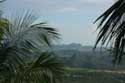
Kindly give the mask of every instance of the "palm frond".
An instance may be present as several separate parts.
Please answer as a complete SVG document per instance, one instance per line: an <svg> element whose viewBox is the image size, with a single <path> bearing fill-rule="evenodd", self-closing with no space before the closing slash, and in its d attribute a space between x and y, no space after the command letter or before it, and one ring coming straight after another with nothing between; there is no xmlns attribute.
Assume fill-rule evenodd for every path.
<svg viewBox="0 0 125 83"><path fill-rule="evenodd" d="M9 69L10 73L13 71L13 73L15 73L18 66L25 64L25 60L26 61L36 54L35 52L39 47L48 44L46 45L51 45L52 41L58 38L58 32L53 28L45 26L44 22L39 23L35 23L37 19L37 17L36 16L31 14L32 13L27 13L20 16L13 17L13 19L8 19L6 28L4 28L4 32L2 36L2 38L0 42L0 65L4 65L2 69L0 72L3 72L5 67L6 68Z"/></svg>
<svg viewBox="0 0 125 83"><path fill-rule="evenodd" d="M0 0L0 3L5 1L7 0Z"/></svg>
<svg viewBox="0 0 125 83"><path fill-rule="evenodd" d="M7 28L8 24L8 20L4 18L0 18L0 41L4 33L4 29Z"/></svg>
<svg viewBox="0 0 125 83"><path fill-rule="evenodd" d="M32 61L27 63L26 65L22 66L20 66L18 71L16 75L16 78L14 78L15 82L13 83L17 83L20 82L18 83L22 82L21 83L25 81L25 82L32 83L30 82L37 83L41 83L39 82L48 83L56 83L57 79L58 81L59 79L63 74L64 70L63 69L63 65L61 64L60 63L52 54L53 53L43 52L45 53L41 53L41 55L37 58Z"/></svg>
<svg viewBox="0 0 125 83"><path fill-rule="evenodd" d="M105 45L107 42L107 45L112 42L113 42L112 46L111 47L115 49L114 54L114 62L120 62L122 55L123 50L124 52L124 42L123 42L125 38L125 34L124 30L125 24L125 4L124 0L119 0L113 5L105 12L98 18L97 19L95 22L99 20L100 20L100 22L97 29L99 29L99 34L98 32L97 40L95 46L95 48L100 41L103 42L100 44Z"/></svg>

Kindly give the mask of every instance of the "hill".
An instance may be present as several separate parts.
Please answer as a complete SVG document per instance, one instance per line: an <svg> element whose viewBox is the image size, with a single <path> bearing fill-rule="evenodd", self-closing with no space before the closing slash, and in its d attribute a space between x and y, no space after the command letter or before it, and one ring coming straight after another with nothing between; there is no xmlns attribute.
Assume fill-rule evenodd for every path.
<svg viewBox="0 0 125 83"><path fill-rule="evenodd" d="M93 46L82 46L81 44L73 43L71 44L55 45L52 47L52 49L60 60L64 63L65 66L73 67L88 68L106 69L108 68L109 69L116 68L114 69L120 68L118 69L123 69L125 68L124 64L117 65L117 68L115 65L115 68L112 62L112 57L109 51L106 50L108 49L99 47L97 49L93 50Z"/></svg>

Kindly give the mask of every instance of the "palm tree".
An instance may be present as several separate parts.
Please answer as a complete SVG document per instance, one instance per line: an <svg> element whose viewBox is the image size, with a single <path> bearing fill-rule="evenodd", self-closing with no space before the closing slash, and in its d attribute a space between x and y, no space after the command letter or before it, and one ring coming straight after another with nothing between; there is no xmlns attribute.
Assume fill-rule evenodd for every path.
<svg viewBox="0 0 125 83"><path fill-rule="evenodd" d="M63 70L62 66L56 58L52 55L54 53L43 52L40 56L35 58L35 59L29 61L25 64L24 65L20 65L17 70L16 73L12 74L11 76L7 78L2 80L3 82L4 83L42 83L40 82L45 83L55 83L60 81L61 80L60 78L63 74Z"/></svg>
<svg viewBox="0 0 125 83"><path fill-rule="evenodd" d="M6 26L8 22L7 23L8 20L2 17L2 13L3 15L2 10L0 10L0 40L4 32L3 28L4 29L6 27L8 26ZM0 4L4 2L6 0L0 0Z"/></svg>
<svg viewBox="0 0 125 83"><path fill-rule="evenodd" d="M19 83L25 83L26 79L28 79L29 83L38 83L38 79L46 81L47 80L49 81L49 83L53 83L53 81L51 81L56 79L56 75L58 75L63 68L59 64L59 62L54 59L56 58L51 58L50 54L45 52L43 52L45 47L50 46L53 42L55 40L59 38L59 34L55 28L48 27L44 22L37 23L37 18L36 16L31 14L32 13L26 13L22 15L11 18L13 19L8 19L7 23L5 28L3 28L4 33L2 35L0 42L0 82L9 83L16 83L19 81ZM33 59L33 56L35 56L39 59ZM32 61L30 64L27 64L28 61ZM17 82L17 76L18 77L19 80ZM12 79L9 79L11 76L12 78ZM50 82L48 79L51 79ZM14 77L16 77L16 79L13 78ZM34 80L33 81L33 82L30 81ZM46 82L44 83L48 83L48 82ZM31 75L32 73L32 77ZM16 81L14 81L15 79ZM40 78L41 76L41 79ZM35 79L32 79L33 78Z"/></svg>
<svg viewBox="0 0 125 83"><path fill-rule="evenodd" d="M101 45L111 45L111 46L113 49L113 53L114 57L113 62L118 63L120 62L122 58L125 45L125 1L123 0L117 0L113 5L98 18L97 19L95 22L99 20L100 22L97 29L99 29L99 34L98 32L97 40L95 46L95 48L100 41L101 41Z"/></svg>

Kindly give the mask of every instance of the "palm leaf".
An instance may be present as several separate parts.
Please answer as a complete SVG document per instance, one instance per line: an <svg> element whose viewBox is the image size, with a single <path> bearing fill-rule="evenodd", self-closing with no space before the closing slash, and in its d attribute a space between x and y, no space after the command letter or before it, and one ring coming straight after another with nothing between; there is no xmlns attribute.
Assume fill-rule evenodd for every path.
<svg viewBox="0 0 125 83"><path fill-rule="evenodd" d="M48 83L55 83L58 79L59 81L59 79L63 74L63 70L64 72L62 64L60 64L60 62L51 54L53 53L44 52L43 54L42 52L40 56L29 63L29 62L25 65L24 66L20 66L18 71L15 77L11 79L13 79L16 81L12 83L21 83L19 82L23 83L24 81L29 83L33 82L34 83L41 83L39 82Z"/></svg>
<svg viewBox="0 0 125 83"><path fill-rule="evenodd" d="M116 62L120 62L121 60L122 54L124 50L124 41L123 43L125 36L124 38L125 34L124 29L125 24L124 20L125 14L124 15L125 11L125 5L124 0L119 0L113 5L105 12L98 18L97 19L95 22L99 20L100 20L100 22L97 29L99 29L99 34L98 32L97 40L95 45L95 49L97 45L100 41L102 42L101 45L105 45L107 42L107 46L108 44L113 45L110 47L114 48L114 60L112 61ZM111 43L113 42L113 44L109 44Z"/></svg>
<svg viewBox="0 0 125 83"><path fill-rule="evenodd" d="M16 16L12 18L14 19L8 19L7 25L6 27L8 28L2 28L4 29L4 33L0 42L0 65L4 65L0 72L4 72L5 69L9 69L8 73L15 73L15 72L18 67L19 66L25 64L25 61L29 60L30 58L36 54L35 51L40 47L44 45L51 45L52 41L57 39L58 37L58 33L55 28L47 27L47 25L41 22L40 23L36 23L37 18L36 16L31 14L32 13L27 13L20 16ZM2 73L1 75L3 75Z"/></svg>

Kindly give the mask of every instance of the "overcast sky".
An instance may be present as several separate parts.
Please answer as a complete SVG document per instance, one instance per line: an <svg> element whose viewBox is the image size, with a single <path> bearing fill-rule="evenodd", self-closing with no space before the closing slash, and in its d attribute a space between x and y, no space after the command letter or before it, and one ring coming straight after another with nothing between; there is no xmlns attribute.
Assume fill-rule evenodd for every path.
<svg viewBox="0 0 125 83"><path fill-rule="evenodd" d="M97 25L93 25L94 20L102 13L113 4L113 0L7 0L4 4L3 6L5 14L7 14L7 15L17 11L24 10L31 10L35 13L36 13L40 16L40 20L43 21L45 21L50 25L57 28L62 36L61 37L60 43L80 43L84 45L94 45L96 39L97 33L95 32L96 26Z"/></svg>

